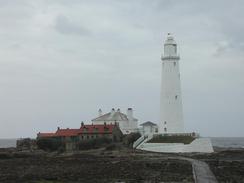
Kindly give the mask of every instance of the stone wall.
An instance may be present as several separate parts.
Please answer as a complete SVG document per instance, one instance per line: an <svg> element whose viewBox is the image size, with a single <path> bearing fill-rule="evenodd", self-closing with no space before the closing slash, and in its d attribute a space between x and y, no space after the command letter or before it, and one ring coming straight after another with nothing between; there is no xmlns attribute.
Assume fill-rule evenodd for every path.
<svg viewBox="0 0 244 183"><path fill-rule="evenodd" d="M36 150L37 148L36 140L35 139L25 138L23 139L18 139L16 142L16 146L17 150L23 151L26 150Z"/></svg>

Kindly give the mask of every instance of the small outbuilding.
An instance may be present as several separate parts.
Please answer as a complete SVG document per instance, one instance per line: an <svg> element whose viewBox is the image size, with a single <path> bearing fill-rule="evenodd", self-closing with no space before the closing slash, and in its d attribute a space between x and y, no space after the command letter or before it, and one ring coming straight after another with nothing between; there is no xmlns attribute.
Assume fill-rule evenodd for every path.
<svg viewBox="0 0 244 183"><path fill-rule="evenodd" d="M143 123L139 126L142 126L142 131L143 135L157 134L158 133L158 129L157 124L154 123L150 121L148 121Z"/></svg>

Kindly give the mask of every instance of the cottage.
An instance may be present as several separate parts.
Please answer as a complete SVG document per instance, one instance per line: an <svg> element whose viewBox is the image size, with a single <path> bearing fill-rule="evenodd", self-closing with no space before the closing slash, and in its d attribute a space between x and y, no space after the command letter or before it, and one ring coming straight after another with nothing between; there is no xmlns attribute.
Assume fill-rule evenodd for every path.
<svg viewBox="0 0 244 183"><path fill-rule="evenodd" d="M80 128L78 129L71 129L67 128L65 129L61 129L58 127L57 131L54 133L38 133L37 135L37 139L49 138L53 138L57 139L65 145L65 149L68 150L73 150L77 149L77 147L78 143L82 141L86 141L94 139L105 138L110 140L114 142L121 141L122 135L122 133L119 128L117 124L106 124L106 123L98 125L92 125L94 124L85 125L82 121Z"/></svg>

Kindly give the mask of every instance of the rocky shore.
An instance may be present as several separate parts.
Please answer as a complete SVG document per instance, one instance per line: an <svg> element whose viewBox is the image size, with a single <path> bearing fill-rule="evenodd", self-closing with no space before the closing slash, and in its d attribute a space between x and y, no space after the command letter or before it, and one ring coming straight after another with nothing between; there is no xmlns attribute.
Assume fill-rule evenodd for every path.
<svg viewBox="0 0 244 183"><path fill-rule="evenodd" d="M244 167L243 163L244 159L244 150L227 150L221 151L211 154L170 154L148 153L139 151L135 151L127 149L119 150L106 150L104 149L85 151L74 153L65 153L61 154L53 153L46 153L41 151L29 152L18 152L13 149L0 149L0 182L7 183L65 183L92 182L108 183L109 182L164 182L194 182L192 166L190 162L178 157L183 157L200 160L206 162L210 167L219 182L244 182Z"/></svg>
<svg viewBox="0 0 244 183"><path fill-rule="evenodd" d="M244 149L237 149L231 148L233 149L219 148L214 150L217 152L209 154L205 154L191 155L192 158L197 159L198 159L205 162L209 165L211 169L218 181L219 182L228 182L244 183Z"/></svg>
<svg viewBox="0 0 244 183"><path fill-rule="evenodd" d="M13 182L24 182L37 183L46 182L65 183L69 182L73 183L84 182L101 182L99 183L118 182L122 181L125 182L166 182L170 181L179 182L185 181L186 182L193 182L192 172L192 168L189 162L182 160L166 159L162 160L156 159L151 159L139 152L135 152L127 150L125 151L112 151L96 150L94 151L88 151L75 154L53 154L37 152L28 153L18 152L5 152L0 153L0 182L12 183Z"/></svg>

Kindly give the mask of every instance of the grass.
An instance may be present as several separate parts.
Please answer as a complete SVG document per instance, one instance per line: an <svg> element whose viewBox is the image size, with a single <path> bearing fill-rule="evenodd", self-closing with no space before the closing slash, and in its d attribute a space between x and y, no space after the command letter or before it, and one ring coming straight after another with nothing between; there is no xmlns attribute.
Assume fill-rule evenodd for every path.
<svg viewBox="0 0 244 183"><path fill-rule="evenodd" d="M195 141L195 137L189 136L170 136L156 135L158 136L154 136L150 141L149 139L148 143L179 143L190 144L194 139Z"/></svg>

